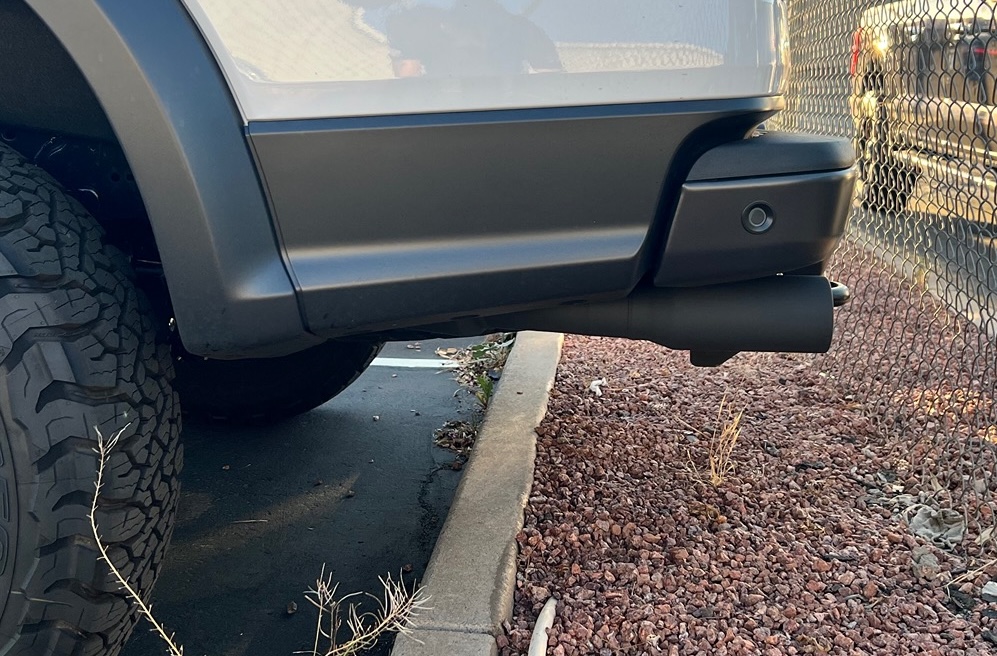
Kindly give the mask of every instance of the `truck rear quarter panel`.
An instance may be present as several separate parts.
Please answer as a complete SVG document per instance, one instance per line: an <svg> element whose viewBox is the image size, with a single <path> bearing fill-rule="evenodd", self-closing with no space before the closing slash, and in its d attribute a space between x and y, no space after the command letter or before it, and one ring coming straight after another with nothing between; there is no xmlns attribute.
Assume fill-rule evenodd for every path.
<svg viewBox="0 0 997 656"><path fill-rule="evenodd" d="M711 146L739 138L776 109L787 62L783 3L770 0L631 0L624 3L601 0L296 0L280 4L259 0L185 0L222 68L246 123L309 329L326 336L399 328L475 314L499 313L545 304L627 294L651 268L672 198L696 157Z"/></svg>
<svg viewBox="0 0 997 656"><path fill-rule="evenodd" d="M59 40L87 79L130 163L148 209L184 343L192 353L222 357L277 354L299 348L316 338L387 330L587 299L624 296L655 268L684 176L708 148L740 138L779 109L788 53L782 0L631 0L623 4L609 0L287 0L175 0L148 4L122 0L25 0Z"/></svg>

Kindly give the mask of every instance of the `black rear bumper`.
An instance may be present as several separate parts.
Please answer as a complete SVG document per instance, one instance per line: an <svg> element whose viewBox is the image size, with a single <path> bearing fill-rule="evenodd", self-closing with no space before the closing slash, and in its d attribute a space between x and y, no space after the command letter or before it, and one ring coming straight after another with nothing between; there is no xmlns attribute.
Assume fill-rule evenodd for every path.
<svg viewBox="0 0 997 656"><path fill-rule="evenodd" d="M848 289L819 275L845 231L855 178L854 154L848 141L804 135L768 134L716 147L697 160L682 185L674 214L664 230L664 244L651 276L624 298L562 305L496 316L465 318L442 328L453 334L469 335L497 330L545 330L649 340L676 349L690 351L693 364L715 367L740 351L826 352L833 337L833 309L848 302Z"/></svg>
<svg viewBox="0 0 997 656"><path fill-rule="evenodd" d="M770 133L712 149L696 163L681 190L679 201L654 278L657 287L684 287L741 281L821 267L833 251L844 232L855 181L854 152L848 140L781 133Z"/></svg>
<svg viewBox="0 0 997 656"><path fill-rule="evenodd" d="M309 330L327 338L389 331L433 323L626 296L656 267L681 188L697 161L713 148L742 139L783 106L779 97L604 106L551 108L264 123L251 123L248 131L263 173L283 244Z"/></svg>
<svg viewBox="0 0 997 656"><path fill-rule="evenodd" d="M697 359L712 362L737 349L823 351L829 341L833 297L827 280L806 284L766 281L780 274L819 273L843 232L854 177L850 145L840 140L773 134L753 137L755 127L782 108L780 97L727 100L359 118L250 124L248 132L273 210L285 262L291 272L308 332L325 339L357 336L374 339L485 333L502 328L542 328L649 339L711 355ZM723 330L709 343L689 339L713 314L723 313L754 327L725 342ZM788 322L774 333L758 312L787 312L802 307L813 322ZM730 300L746 291L722 289L735 283L757 285L758 311Z"/></svg>

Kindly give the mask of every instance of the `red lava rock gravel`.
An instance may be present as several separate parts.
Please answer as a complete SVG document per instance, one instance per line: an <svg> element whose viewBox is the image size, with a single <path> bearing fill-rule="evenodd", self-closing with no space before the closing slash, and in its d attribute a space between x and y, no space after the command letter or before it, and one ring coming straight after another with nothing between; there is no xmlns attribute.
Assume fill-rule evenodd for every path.
<svg viewBox="0 0 997 656"><path fill-rule="evenodd" d="M876 488L903 489L904 473L859 408L841 397L821 372L821 359L803 355L743 354L717 369L695 369L685 355L646 343L597 338L568 337L546 420L540 426L535 480L521 534L515 615L499 642L502 656L525 655L536 616L550 594L560 600L548 654L683 654L995 654L997 605L980 601L979 590L993 570L959 582L965 594L950 600L945 584L978 561L933 547L913 536ZM718 425L718 410L724 398L734 411L744 410L741 437L733 456L737 468L720 487L696 480L687 463L706 469L709 435ZM601 397L590 389L591 382L605 378Z"/></svg>

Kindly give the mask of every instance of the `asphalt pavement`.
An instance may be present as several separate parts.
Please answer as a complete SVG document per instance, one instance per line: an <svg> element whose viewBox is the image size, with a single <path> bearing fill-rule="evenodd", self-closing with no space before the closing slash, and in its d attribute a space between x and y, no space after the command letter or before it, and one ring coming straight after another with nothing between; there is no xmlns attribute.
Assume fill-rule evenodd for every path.
<svg viewBox="0 0 997 656"><path fill-rule="evenodd" d="M185 425L185 467L179 520L164 571L153 596L155 614L192 656L278 656L312 648L315 614L303 595L326 565L343 594L359 591L380 595L379 575L404 575L405 581L421 580L462 472L451 467L456 455L433 445L433 431L449 420L471 418L476 409L474 399L460 390L450 373L432 364L437 347L475 343L475 339L434 342L389 344L372 367L347 391L319 408L297 418L266 428L229 428L191 424ZM150 656L165 653L144 622L136 631L122 656ZM368 653L388 654L390 640Z"/></svg>

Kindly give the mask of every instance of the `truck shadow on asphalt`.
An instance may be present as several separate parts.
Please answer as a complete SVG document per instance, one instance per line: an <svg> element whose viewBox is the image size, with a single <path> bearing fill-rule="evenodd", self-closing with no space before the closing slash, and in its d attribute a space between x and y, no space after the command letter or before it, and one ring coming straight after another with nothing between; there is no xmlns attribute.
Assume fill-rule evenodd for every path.
<svg viewBox="0 0 997 656"><path fill-rule="evenodd" d="M190 423L185 426L185 467L179 520L153 600L156 615L192 653L216 656L277 656L311 648L316 614L303 595L326 565L343 594L362 590L380 596L379 576L402 576L410 583L421 580L461 474L451 466L455 454L433 445L433 431L450 419L471 417L475 406L446 372L373 368L340 397L305 415L268 427L234 428ZM140 624L123 656L143 656L163 652L158 640ZM388 654L391 640L385 640L372 654Z"/></svg>

